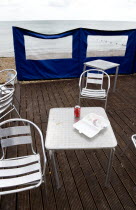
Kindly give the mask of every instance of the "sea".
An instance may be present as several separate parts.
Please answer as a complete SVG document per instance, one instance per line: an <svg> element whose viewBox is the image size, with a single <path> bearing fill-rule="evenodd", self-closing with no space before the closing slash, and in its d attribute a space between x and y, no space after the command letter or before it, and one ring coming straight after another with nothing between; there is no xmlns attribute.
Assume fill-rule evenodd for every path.
<svg viewBox="0 0 136 210"><path fill-rule="evenodd" d="M136 22L116 21L108 21L78 20L40 20L36 21L32 20L34 21L0 21L0 57L13 57L14 55L13 39L12 30L12 26L15 26L31 30L37 32L47 34L55 34L63 32L69 30L82 27L82 28L86 28L104 30L119 30L132 29L136 29ZM40 50L40 46L35 46L35 48L39 48ZM48 46L47 44L46 48L47 50ZM41 49L42 51L42 46ZM62 50L61 48L60 51Z"/></svg>

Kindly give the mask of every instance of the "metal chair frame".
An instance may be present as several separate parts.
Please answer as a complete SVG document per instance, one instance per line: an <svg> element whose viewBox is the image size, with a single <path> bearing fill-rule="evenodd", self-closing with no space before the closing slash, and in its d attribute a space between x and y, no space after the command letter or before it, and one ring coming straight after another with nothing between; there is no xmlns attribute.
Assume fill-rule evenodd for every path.
<svg viewBox="0 0 136 210"><path fill-rule="evenodd" d="M12 78L8 78L10 79L3 84L0 84L0 120L6 116L8 114L14 110L15 110L17 114L21 119L21 117L15 106L12 102L13 102L13 95L15 90L14 88L14 84L17 74L16 70L12 69L3 69L5 70L1 70L0 73L5 72L10 72L12 74ZM9 109L8 111L6 110ZM10 84L10 88L9 86Z"/></svg>
<svg viewBox="0 0 136 210"><path fill-rule="evenodd" d="M8 91L9 92L4 95L0 97L0 120L10 113L14 110L15 110L17 114L21 119L21 117L18 111L15 106L14 104L13 106L13 100L14 90L15 92L14 88L9 88L7 89Z"/></svg>
<svg viewBox="0 0 136 210"><path fill-rule="evenodd" d="M12 69L3 69L5 70L1 70L0 73L7 72L5 71L13 72L12 76L13 74L12 78L9 78L9 80L5 82L5 83L0 85L0 89L1 89L6 86L12 84L10 85L14 86L14 83L17 76L17 74L16 70Z"/></svg>
<svg viewBox="0 0 136 210"><path fill-rule="evenodd" d="M9 189L4 191L0 190L0 195L8 194L13 193L19 192L32 189L40 186L43 181L44 183L44 177L45 173L46 163L47 162L45 153L43 136L41 131L39 127L37 125L30 121L25 119L15 118L16 119L11 119L4 121L0 123L0 127L4 126L4 128L1 128L0 137L1 140L2 156L0 160L0 188L3 189L7 187ZM21 145L23 144L27 144L31 145L32 153L32 155L22 156L23 157L18 157L7 159L5 157L5 148L13 146ZM37 131L40 137L42 149L43 159L44 165L43 163L43 168L41 167L40 154L36 153L34 150L32 138L31 134L30 125ZM26 126L6 127L5 129L5 125L13 122L19 122L26 123L30 126ZM18 188L9 190L10 186L11 187L13 188L19 186L26 185L30 185L17 189Z"/></svg>
<svg viewBox="0 0 136 210"><path fill-rule="evenodd" d="M136 149L136 134L135 134L131 136L131 139ZM121 154L122 157L130 145L131 143L131 141L129 141L127 145Z"/></svg>
<svg viewBox="0 0 136 210"><path fill-rule="evenodd" d="M79 84L79 106L80 104L80 99L83 98L93 99L100 100L105 100L105 110L107 105L107 101L110 85L110 78L108 74L104 71L99 69L90 69L85 71L80 75ZM96 90L92 89L87 89L87 87L88 83L93 84L98 84L100 85L100 89ZM107 89L103 89L103 76L106 75L108 79L108 85ZM83 90L86 91L86 96L83 96L82 93ZM85 77L86 73L87 75L85 79ZM93 73L96 72L98 73ZM88 92L91 91L90 93ZM104 94L103 96L101 95ZM85 80L86 78L86 82ZM93 97L92 95L93 93ZM99 74L100 73L102 74Z"/></svg>

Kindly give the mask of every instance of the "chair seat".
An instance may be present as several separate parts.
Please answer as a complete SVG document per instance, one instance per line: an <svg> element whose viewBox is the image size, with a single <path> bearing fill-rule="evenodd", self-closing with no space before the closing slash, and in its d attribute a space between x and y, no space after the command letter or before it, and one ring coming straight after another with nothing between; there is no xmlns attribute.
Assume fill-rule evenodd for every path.
<svg viewBox="0 0 136 210"><path fill-rule="evenodd" d="M97 90L91 89L83 88L81 92L81 96L85 97L94 98L105 98L107 96L106 91L105 89L101 89Z"/></svg>
<svg viewBox="0 0 136 210"><path fill-rule="evenodd" d="M37 155L32 155L9 159L0 160L0 168L3 168L1 169L0 170L0 188L13 187L25 184L27 184L35 182L35 180L38 184L42 179L41 169L40 158L39 154L35 154Z"/></svg>

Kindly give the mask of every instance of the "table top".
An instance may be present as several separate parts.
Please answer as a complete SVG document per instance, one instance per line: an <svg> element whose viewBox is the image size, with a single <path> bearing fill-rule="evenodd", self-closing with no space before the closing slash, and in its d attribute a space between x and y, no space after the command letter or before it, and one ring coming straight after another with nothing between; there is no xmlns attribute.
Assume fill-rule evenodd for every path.
<svg viewBox="0 0 136 210"><path fill-rule="evenodd" d="M106 128L100 131L97 135L92 138L87 138L84 134L80 134L74 127L73 129L73 124L78 120L74 118L74 108L54 108L50 110L48 124L46 137L45 144L46 149L51 150L49 149L58 150L65 149L63 150L70 149L96 149L109 148L113 148L117 146L117 141L113 132L111 125L110 125ZM80 119L81 119L90 113L94 113L99 115L103 117L108 120L108 118L106 114L104 109L100 107L82 107L81 110L81 114Z"/></svg>
<svg viewBox="0 0 136 210"><path fill-rule="evenodd" d="M83 63L87 66L88 66L100 69L105 70L113 68L119 66L120 64L115 63L103 60L98 59L98 60L91 61Z"/></svg>

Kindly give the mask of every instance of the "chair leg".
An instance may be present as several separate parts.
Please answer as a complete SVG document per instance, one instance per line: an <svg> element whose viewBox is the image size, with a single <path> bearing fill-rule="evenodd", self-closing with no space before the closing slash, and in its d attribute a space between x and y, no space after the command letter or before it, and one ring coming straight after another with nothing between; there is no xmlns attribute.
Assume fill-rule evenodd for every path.
<svg viewBox="0 0 136 210"><path fill-rule="evenodd" d="M79 95L79 99L78 104L80 107L80 102L81 100Z"/></svg>
<svg viewBox="0 0 136 210"><path fill-rule="evenodd" d="M107 99L106 97L105 104L105 109L106 111L107 103Z"/></svg>
<svg viewBox="0 0 136 210"><path fill-rule="evenodd" d="M14 109L20 118L21 118L21 117L18 111L14 105L12 105Z"/></svg>

